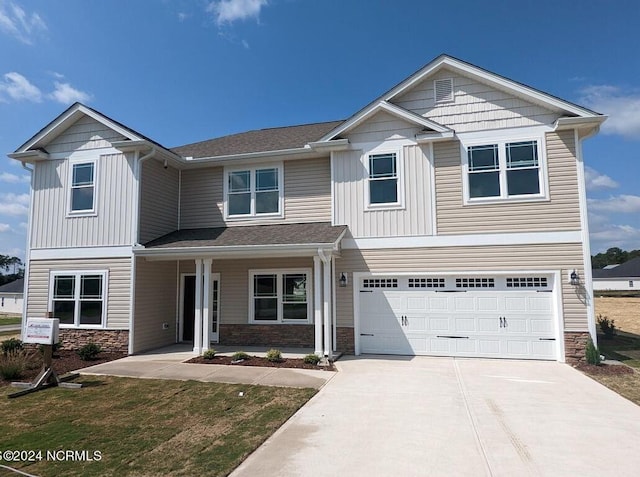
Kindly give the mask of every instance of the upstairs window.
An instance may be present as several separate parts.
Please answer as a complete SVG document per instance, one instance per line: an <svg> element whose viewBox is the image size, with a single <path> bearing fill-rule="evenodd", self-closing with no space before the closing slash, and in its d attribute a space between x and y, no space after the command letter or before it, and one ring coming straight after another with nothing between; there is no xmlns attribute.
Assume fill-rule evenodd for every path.
<svg viewBox="0 0 640 477"><path fill-rule="evenodd" d="M228 217L234 217L268 215L277 215L282 213L282 205L281 167L269 167L267 168L250 168L239 170L228 171L226 182L226 211Z"/></svg>
<svg viewBox="0 0 640 477"><path fill-rule="evenodd" d="M540 155L540 140L529 140L528 141L500 142L470 146L466 147L467 159L467 197L470 201L488 199L516 199L539 198L544 196L543 174Z"/></svg>
<svg viewBox="0 0 640 477"><path fill-rule="evenodd" d="M94 210L95 188L95 162L72 163L71 194L71 212L91 212Z"/></svg>
<svg viewBox="0 0 640 477"><path fill-rule="evenodd" d="M369 155L369 205L375 205L398 204L398 182L397 153L386 153L384 154L373 154Z"/></svg>

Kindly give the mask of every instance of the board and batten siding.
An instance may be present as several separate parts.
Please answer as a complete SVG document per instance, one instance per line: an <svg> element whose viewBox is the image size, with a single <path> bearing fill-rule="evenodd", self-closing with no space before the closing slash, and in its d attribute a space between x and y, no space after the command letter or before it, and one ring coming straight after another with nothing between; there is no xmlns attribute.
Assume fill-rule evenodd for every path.
<svg viewBox="0 0 640 477"><path fill-rule="evenodd" d="M186 170L182 172L180 225L182 229L209 227L276 224L281 223L331 222L331 193L330 162L329 158L284 161L284 218L233 220L225 223L224 216L223 191L224 171L223 167L215 167L204 169Z"/></svg>
<svg viewBox="0 0 640 477"><path fill-rule="evenodd" d="M139 242L143 244L178 229L179 211L180 174L178 170L172 167L164 168L162 163L153 159L144 161L142 165L141 180Z"/></svg>
<svg viewBox="0 0 640 477"><path fill-rule="evenodd" d="M127 139L103 124L87 116L83 116L53 140L47 144L46 149L50 154L57 153L70 153L75 151L82 150L105 148L111 147L112 142Z"/></svg>
<svg viewBox="0 0 640 477"><path fill-rule="evenodd" d="M443 69L422 81L406 92L391 101L393 103L453 129L457 132L461 132L551 124L558 118L559 114L474 79L466 77L447 69ZM434 104L434 80L453 78L455 101L441 104Z"/></svg>
<svg viewBox="0 0 640 477"><path fill-rule="evenodd" d="M411 145L402 147L402 152L404 183L404 207L400 209L378 210L367 210L365 189L368 185L366 165L367 155L360 150L341 151L333 153L333 164L335 207L335 225L348 225L353 237L423 236L433 234L432 221L430 167L426 146Z"/></svg>
<svg viewBox="0 0 640 477"><path fill-rule="evenodd" d="M133 157L128 154L101 154L97 149L95 200L95 206L98 213L94 216L67 216L70 197L70 168L68 160L48 160L36 163L34 172L32 204L33 211L31 231L31 245L32 249L101 246L119 246L132 244L132 220L135 185L133 173Z"/></svg>
<svg viewBox="0 0 640 477"><path fill-rule="evenodd" d="M140 258L136 258L135 313L133 336L133 348L131 352L135 353L176 343L176 299L178 287L176 272L177 268L175 261L161 262L150 262ZM169 326L166 330L162 327L165 323Z"/></svg>
<svg viewBox="0 0 640 477"><path fill-rule="evenodd" d="M106 291L107 307L107 318L106 325L107 329L129 329L130 303L131 257L84 260L71 259L49 260L31 260L29 268L27 311L27 317L40 318L47 316L49 301L49 290L50 272L70 270L74 271L89 270L108 270L108 287Z"/></svg>
<svg viewBox="0 0 640 477"><path fill-rule="evenodd" d="M389 273L389 275L400 272L430 273L463 272L520 271L561 271L562 300L565 331L588 331L585 297L566 281L571 270L577 270L580 276L584 276L582 246L578 243L561 244L496 246L481 246L393 249L343 250L341 257L336 262L336 278L344 271L351 278L353 272ZM353 327L353 284L351 279L346 287L338 287L336 299L337 325L341 327Z"/></svg>
<svg viewBox="0 0 640 477"><path fill-rule="evenodd" d="M559 133L546 133L546 149L548 176L549 201L515 202L504 201L500 203L463 205L462 180L466 180L462 174L460 142L456 141L434 143L437 228L439 235L505 232L544 231L573 231L581 229L575 147L573 131L564 131Z"/></svg>
<svg viewBox="0 0 640 477"><path fill-rule="evenodd" d="M313 280L313 259L303 257L290 258L257 259L249 260L213 260L212 267L212 273L220 273L220 324L247 324L249 313L249 270L264 269L278 269L283 270L297 268L307 268L311 270L310 280ZM182 260L179 268L181 274L195 274L195 261ZM312 286L307 289L308 301L313 301L313 291Z"/></svg>

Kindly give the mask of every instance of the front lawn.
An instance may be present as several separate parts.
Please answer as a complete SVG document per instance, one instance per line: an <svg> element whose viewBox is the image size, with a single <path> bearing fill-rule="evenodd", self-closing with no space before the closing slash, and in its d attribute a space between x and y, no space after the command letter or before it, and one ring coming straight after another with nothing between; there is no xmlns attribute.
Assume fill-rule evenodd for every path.
<svg viewBox="0 0 640 477"><path fill-rule="evenodd" d="M76 380L86 386L78 390L53 388L10 400L3 396L16 389L2 388L4 395L0 396L0 421L2 425L0 436L0 450L27 450L42 451L42 461L33 463L0 462L38 476L158 476L227 475L307 401L315 394L316 390L242 385L86 376ZM99 452L100 460L55 462L45 460L47 451L57 450Z"/></svg>
<svg viewBox="0 0 640 477"><path fill-rule="evenodd" d="M17 325L21 324L21 317L17 316L0 316L0 326L11 325Z"/></svg>

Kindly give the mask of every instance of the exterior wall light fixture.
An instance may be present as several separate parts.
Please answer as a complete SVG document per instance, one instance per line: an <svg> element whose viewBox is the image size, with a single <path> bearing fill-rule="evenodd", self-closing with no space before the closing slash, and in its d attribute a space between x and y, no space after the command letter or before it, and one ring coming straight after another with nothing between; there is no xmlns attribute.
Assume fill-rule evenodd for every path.
<svg viewBox="0 0 640 477"><path fill-rule="evenodd" d="M576 286L580 285L580 278L576 270L574 269L570 274L570 284L574 286Z"/></svg>
<svg viewBox="0 0 640 477"><path fill-rule="evenodd" d="M346 274L343 272L342 272L339 279L339 286L342 287L346 287L348 282L348 280Z"/></svg>

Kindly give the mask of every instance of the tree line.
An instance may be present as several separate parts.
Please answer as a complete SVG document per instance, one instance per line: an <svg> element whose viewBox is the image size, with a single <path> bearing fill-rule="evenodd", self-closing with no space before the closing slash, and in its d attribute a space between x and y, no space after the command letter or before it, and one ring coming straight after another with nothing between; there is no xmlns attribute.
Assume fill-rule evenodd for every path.
<svg viewBox="0 0 640 477"><path fill-rule="evenodd" d="M640 250L625 251L617 247L613 247L604 252L599 253L591 257L592 268L597 269L601 269L608 265L621 264L640 255Z"/></svg>
<svg viewBox="0 0 640 477"><path fill-rule="evenodd" d="M20 258L14 256L4 255L0 255L0 286L24 277L24 264Z"/></svg>

